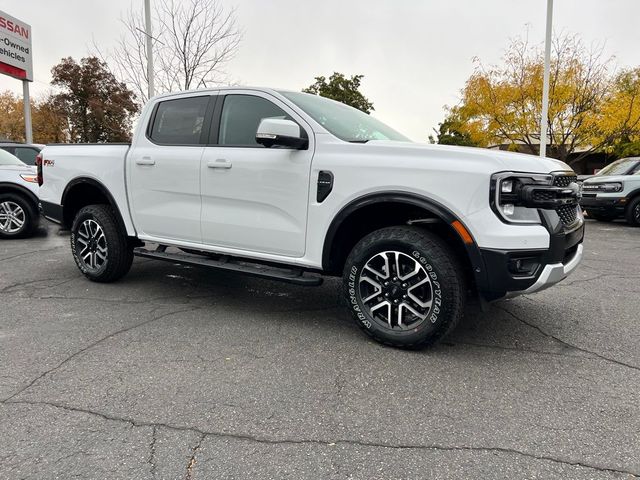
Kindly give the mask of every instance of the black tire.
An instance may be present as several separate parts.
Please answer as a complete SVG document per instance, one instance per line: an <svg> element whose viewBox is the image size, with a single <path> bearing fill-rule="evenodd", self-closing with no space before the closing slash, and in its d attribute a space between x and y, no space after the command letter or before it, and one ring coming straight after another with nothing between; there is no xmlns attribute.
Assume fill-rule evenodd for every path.
<svg viewBox="0 0 640 480"><path fill-rule="evenodd" d="M415 227L399 226L380 229L368 235L358 242L347 258L343 275L343 295L356 322L362 330L378 342L395 347L417 349L431 345L442 339L455 328L463 315L466 298L465 276L455 255L439 237L425 230ZM410 273L413 268L417 273L405 282L400 277L407 278L408 273L401 275L392 263L399 262L400 269ZM363 293L363 289L373 289L373 297L380 287L380 294L367 304L366 300L372 292ZM431 305L426 309L411 299L419 295L423 305L429 304L429 290ZM409 312L401 324L397 321L407 310L407 306L414 307L414 312ZM381 262L381 266L371 270L375 262ZM374 270L382 272L383 276L372 274ZM389 303L388 307L379 308L381 303ZM425 314L423 319L412 313ZM373 286L369 280L373 280L379 286ZM388 323L384 321L385 308ZM420 278L428 278L424 283ZM376 302L382 302L372 306Z"/></svg>
<svg viewBox="0 0 640 480"><path fill-rule="evenodd" d="M38 224L39 218L36 206L24 196L16 193L2 193L0 196L0 213L9 213L4 211L2 205L10 205L19 207L19 220L23 222L22 226L12 231L16 227L14 223L8 225L6 230L2 228L3 221L0 219L0 238L6 239L23 238L30 236Z"/></svg>
<svg viewBox="0 0 640 480"><path fill-rule="evenodd" d="M614 221L615 217L603 214L595 213L589 210L587 210L587 214L588 218L594 219L594 220L602 222L609 222Z"/></svg>
<svg viewBox="0 0 640 480"><path fill-rule="evenodd" d="M627 207L625 216L628 224L635 227L640 227L640 197L636 197Z"/></svg>
<svg viewBox="0 0 640 480"><path fill-rule="evenodd" d="M79 211L73 221L70 240L72 253L77 266L80 270L89 280L104 283L113 282L124 276L130 269L133 259L133 248L124 232L120 230L112 208L107 205L100 204L86 206ZM95 224L99 227L100 231L96 230ZM83 257L89 255L88 260Z"/></svg>

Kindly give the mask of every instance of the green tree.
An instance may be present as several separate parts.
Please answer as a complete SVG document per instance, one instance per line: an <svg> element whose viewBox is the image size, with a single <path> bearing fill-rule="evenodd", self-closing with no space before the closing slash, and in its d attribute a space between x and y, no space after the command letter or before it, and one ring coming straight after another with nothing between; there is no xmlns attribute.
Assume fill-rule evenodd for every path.
<svg viewBox="0 0 640 480"><path fill-rule="evenodd" d="M446 145L467 146L480 146L472 139L470 134L464 131L464 127L459 119L452 115L448 115L442 123L439 123L439 128L434 130L436 136L430 135L429 138L430 143L434 143Z"/></svg>
<svg viewBox="0 0 640 480"><path fill-rule="evenodd" d="M359 91L361 81L364 75L354 75L348 78L342 73L335 72L327 79L323 76L315 77L315 83L304 89L303 92L318 95L335 100L358 109L368 114L374 110L373 104Z"/></svg>
<svg viewBox="0 0 640 480"><path fill-rule="evenodd" d="M56 110L66 112L71 142L114 142L130 140L133 117L138 111L134 93L123 83L117 81L105 64L95 57L84 58L78 63L69 56L52 68L52 85L59 87L64 91L51 97L52 105L56 105Z"/></svg>

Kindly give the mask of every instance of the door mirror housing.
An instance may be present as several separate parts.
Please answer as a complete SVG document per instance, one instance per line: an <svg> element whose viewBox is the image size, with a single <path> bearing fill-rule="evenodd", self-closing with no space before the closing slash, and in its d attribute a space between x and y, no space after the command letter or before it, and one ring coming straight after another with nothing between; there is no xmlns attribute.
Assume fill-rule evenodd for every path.
<svg viewBox="0 0 640 480"><path fill-rule="evenodd" d="M306 133L298 124L291 120L276 118L263 118L258 127L255 138L257 143L269 148L276 146L282 146L302 150L307 150L309 143Z"/></svg>

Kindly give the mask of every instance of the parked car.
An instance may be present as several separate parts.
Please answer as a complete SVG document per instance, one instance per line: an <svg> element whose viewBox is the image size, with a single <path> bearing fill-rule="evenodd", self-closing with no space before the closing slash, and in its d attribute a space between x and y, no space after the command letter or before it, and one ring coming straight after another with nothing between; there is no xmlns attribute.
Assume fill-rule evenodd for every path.
<svg viewBox="0 0 640 480"><path fill-rule="evenodd" d="M34 166L36 165L36 158L38 154L42 149L43 146L35 144L30 144L15 142L0 142L0 149L4 150L14 155L27 165Z"/></svg>
<svg viewBox="0 0 640 480"><path fill-rule="evenodd" d="M37 193L38 187L36 169L27 165L17 158L4 150L0 149L0 239L17 238L29 236L37 226L39 218Z"/></svg>
<svg viewBox="0 0 640 480"><path fill-rule="evenodd" d="M600 221L609 221L619 218L625 218L628 223L633 226L640 226L640 157L633 157L618 160L604 168L594 176L584 181L582 185L583 192L580 204L586 210L588 217Z"/></svg>
<svg viewBox="0 0 640 480"><path fill-rule="evenodd" d="M539 291L563 279L575 269L582 257L584 228L575 173L564 163L553 159L481 149L416 144L373 117L337 102L305 93L249 88L226 88L165 95L153 99L145 106L131 145L46 145L39 160L41 206L44 215L71 228L71 252L80 271L93 282L113 282L128 273L134 255L255 275L305 285L319 285L323 275L342 276L344 298L358 325L375 340L398 347L424 347L444 337L461 319L469 290L488 300ZM144 243L155 244L157 249L143 248ZM195 256L178 248L204 253Z"/></svg>

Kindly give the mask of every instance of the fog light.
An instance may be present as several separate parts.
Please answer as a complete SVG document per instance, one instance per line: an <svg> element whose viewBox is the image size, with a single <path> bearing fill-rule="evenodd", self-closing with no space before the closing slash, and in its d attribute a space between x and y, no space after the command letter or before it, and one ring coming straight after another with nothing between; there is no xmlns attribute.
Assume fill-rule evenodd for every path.
<svg viewBox="0 0 640 480"><path fill-rule="evenodd" d="M501 206L503 213L508 216L512 216L514 214L515 210L515 208L513 204L506 204Z"/></svg>

